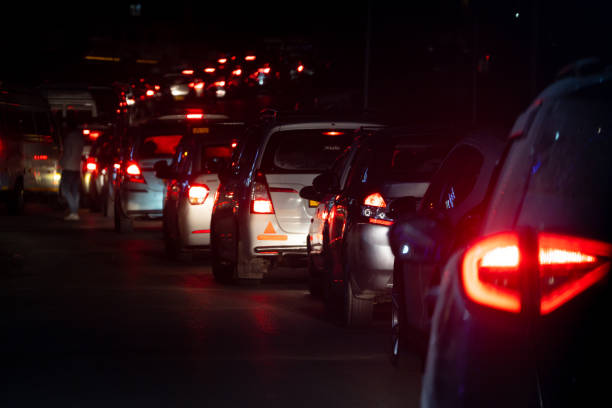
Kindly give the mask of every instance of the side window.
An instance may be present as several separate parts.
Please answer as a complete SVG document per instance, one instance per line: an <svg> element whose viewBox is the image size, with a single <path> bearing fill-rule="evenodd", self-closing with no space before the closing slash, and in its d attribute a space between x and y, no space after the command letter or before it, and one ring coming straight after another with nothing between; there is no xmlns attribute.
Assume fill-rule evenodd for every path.
<svg viewBox="0 0 612 408"><path fill-rule="evenodd" d="M461 204L473 189L478 178L484 159L480 152L471 146L461 146L453 151L444 162L434 178L431 185L424 198L421 208L426 210L449 211Z"/></svg>
<svg viewBox="0 0 612 408"><path fill-rule="evenodd" d="M346 183L346 188L351 192L356 192L364 184L368 182L369 175L368 174L368 166L374 150L369 146L365 146L357 151L351 164Z"/></svg>
<svg viewBox="0 0 612 408"><path fill-rule="evenodd" d="M332 166L331 172L335 174L340 184L341 189L343 189L346 183L347 174L346 169L348 163L352 157L353 149L349 147L338 157Z"/></svg>

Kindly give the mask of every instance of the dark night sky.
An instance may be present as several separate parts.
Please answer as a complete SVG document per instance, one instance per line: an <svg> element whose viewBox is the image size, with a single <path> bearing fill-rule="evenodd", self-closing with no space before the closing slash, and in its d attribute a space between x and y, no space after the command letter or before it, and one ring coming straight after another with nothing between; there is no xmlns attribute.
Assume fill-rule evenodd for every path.
<svg viewBox="0 0 612 408"><path fill-rule="evenodd" d="M270 0L263 2L194 1L176 0L166 2L142 0L127 1L16 3L3 7L0 40L2 55L0 79L35 82L49 78L85 76L95 81L100 73L89 74L83 66L83 56L91 52L146 57L150 55L177 59L178 55L193 57L214 49L254 49L260 47L264 38L302 39L312 44L319 59L334 59L339 69L339 76L349 78L352 86L360 86L363 82L367 11L367 0L340 2L316 0L297 2ZM484 98L503 99L512 111L524 106L535 90L541 89L553 79L554 72L573 60L594 55L608 56L612 48L612 32L609 28L610 6L604 0L538 1L537 42L534 43L534 0L430 0L397 2L399 1L372 1L371 68L372 101L394 107L407 103L420 103L445 109L470 105L464 100L471 97L472 74L478 58L491 54L490 73L479 74L478 88ZM532 82L533 44L537 44L537 83ZM142 4L142 16L130 17L129 4ZM103 68L101 72L121 75L124 69Z"/></svg>

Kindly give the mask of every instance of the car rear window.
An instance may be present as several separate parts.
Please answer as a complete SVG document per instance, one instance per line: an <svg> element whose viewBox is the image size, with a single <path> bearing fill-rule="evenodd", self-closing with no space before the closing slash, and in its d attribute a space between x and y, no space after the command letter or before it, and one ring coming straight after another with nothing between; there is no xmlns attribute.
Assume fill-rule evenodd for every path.
<svg viewBox="0 0 612 408"><path fill-rule="evenodd" d="M428 146L408 144L396 144L390 153L390 159L389 161L386 153L383 159L385 163L390 163L388 178L394 181L402 181L406 182L413 181L428 181L441 164L442 160L448 149L437 146Z"/></svg>
<svg viewBox="0 0 612 408"><path fill-rule="evenodd" d="M176 134L166 135L147 136L142 138L139 145L136 153L137 157L142 158L167 157L173 156L179 143L183 136Z"/></svg>
<svg viewBox="0 0 612 408"><path fill-rule="evenodd" d="M351 143L355 134L355 130L335 129L331 131L319 129L317 130L294 130L277 132L271 136L265 150L261 166L262 170L269 172L292 173L320 173L330 168L334 161Z"/></svg>

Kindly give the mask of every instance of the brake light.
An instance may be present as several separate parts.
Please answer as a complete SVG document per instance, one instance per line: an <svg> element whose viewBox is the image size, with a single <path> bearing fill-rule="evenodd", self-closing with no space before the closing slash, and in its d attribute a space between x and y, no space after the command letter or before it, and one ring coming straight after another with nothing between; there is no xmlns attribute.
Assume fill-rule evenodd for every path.
<svg viewBox="0 0 612 408"><path fill-rule="evenodd" d="M148 95L149 97L154 95L155 93L155 91L153 90L147 90L146 93L147 97Z"/></svg>
<svg viewBox="0 0 612 408"><path fill-rule="evenodd" d="M555 310L605 277L610 268L610 257L612 253L612 245L597 241L587 239L542 233L538 238L539 246L539 251L538 255L540 267L540 314L547 314Z"/></svg>
<svg viewBox="0 0 612 408"><path fill-rule="evenodd" d="M33 158L35 160L48 160L48 155L34 155Z"/></svg>
<svg viewBox="0 0 612 408"><path fill-rule="evenodd" d="M114 163L113 165L114 169L118 170L121 167L119 163Z"/></svg>
<svg viewBox="0 0 612 408"><path fill-rule="evenodd" d="M233 142L232 141L231 146L232 149L237 147L237 142Z"/></svg>
<svg viewBox="0 0 612 408"><path fill-rule="evenodd" d="M213 83L215 84L214 85L218 87L224 87L225 85L225 81L217 81Z"/></svg>
<svg viewBox="0 0 612 408"><path fill-rule="evenodd" d="M186 114L186 118L189 119L201 119L203 118L203 114L201 113L188 113L190 114Z"/></svg>
<svg viewBox="0 0 612 408"><path fill-rule="evenodd" d="M232 74L235 76L240 76L242 74L242 70L241 69L237 69L233 71L232 70Z"/></svg>
<svg viewBox="0 0 612 408"><path fill-rule="evenodd" d="M464 288L468 298L479 304L506 311L517 313L521 311L521 303L518 280L518 273L520 261L520 257L517 234L512 233L502 233L483 239L468 249L464 256L462 264L462 279Z"/></svg>
<svg viewBox="0 0 612 408"><path fill-rule="evenodd" d="M182 74L185 75L193 75L194 71L190 69L186 69L182 71Z"/></svg>
<svg viewBox="0 0 612 408"><path fill-rule="evenodd" d="M216 69L212 67L207 67L209 68L205 68L204 71L208 73L214 73Z"/></svg>
<svg viewBox="0 0 612 408"><path fill-rule="evenodd" d="M253 61L257 58L256 57L255 55L247 55L246 57L245 55L245 60L248 61Z"/></svg>
<svg viewBox="0 0 612 408"><path fill-rule="evenodd" d="M218 61L219 64L225 64L227 61L227 59L225 58L219 58Z"/></svg>
<svg viewBox="0 0 612 408"><path fill-rule="evenodd" d="M321 134L328 136L334 136L343 135L344 133L345 132L333 131L326 131L328 132L324 132Z"/></svg>
<svg viewBox="0 0 612 408"><path fill-rule="evenodd" d="M89 134L89 139L92 140L92 141L97 139L101 134L99 131L91 131Z"/></svg>
<svg viewBox="0 0 612 408"><path fill-rule="evenodd" d="M302 72L304 70L304 66L303 65L299 65L297 68L298 73L299 72Z"/></svg>
<svg viewBox="0 0 612 408"><path fill-rule="evenodd" d="M97 168L97 164L94 162L87 162L86 166L86 170L89 172L94 172Z"/></svg>
<svg viewBox="0 0 612 408"><path fill-rule="evenodd" d="M82 135L88 135L90 134L90 130L88 129L83 129L82 133L84 134Z"/></svg>
<svg viewBox="0 0 612 408"><path fill-rule="evenodd" d="M138 165L134 163L130 164L129 164L126 169L126 174L130 175L131 176L139 176L141 175L141 171Z"/></svg>
<svg viewBox="0 0 612 408"><path fill-rule="evenodd" d="M189 187L188 194L188 200L190 204L195 205L199 205L203 204L208 196L210 190L209 190L208 186L204 185L193 185Z"/></svg>
<svg viewBox="0 0 612 408"><path fill-rule="evenodd" d="M552 312L604 278L609 271L612 252L612 245L592 240L546 233L540 233L538 237L538 264L540 285L539 298L539 312L543 315ZM467 250L462 263L462 281L467 295L472 301L486 306L517 313L521 311L521 299L519 281L519 270L521 263L521 251L519 247L517 233L501 233L481 240Z"/></svg>
<svg viewBox="0 0 612 408"><path fill-rule="evenodd" d="M204 82L198 82L196 83L195 83L193 87L196 89L202 89L204 86Z"/></svg>
<svg viewBox="0 0 612 408"><path fill-rule="evenodd" d="M257 214L274 214L274 209L272 201L269 193L268 186L263 173L258 172L253 184L251 198L251 212Z"/></svg>
<svg viewBox="0 0 612 408"><path fill-rule="evenodd" d="M372 206L375 207L384 208L386 207L386 203L384 199L381 194L377 193L375 193L368 195L364 200L364 205Z"/></svg>

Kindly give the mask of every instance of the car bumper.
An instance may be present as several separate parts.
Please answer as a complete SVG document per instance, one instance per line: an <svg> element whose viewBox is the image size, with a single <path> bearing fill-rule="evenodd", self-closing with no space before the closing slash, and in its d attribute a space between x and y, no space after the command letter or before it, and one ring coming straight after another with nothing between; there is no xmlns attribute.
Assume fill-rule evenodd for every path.
<svg viewBox="0 0 612 408"><path fill-rule="evenodd" d="M191 205L186 200L182 200L179 210L178 216L179 230L181 235L181 239L185 246L192 247L206 247L210 246L210 226L212 210L214 200L211 198L205 201L202 205Z"/></svg>

